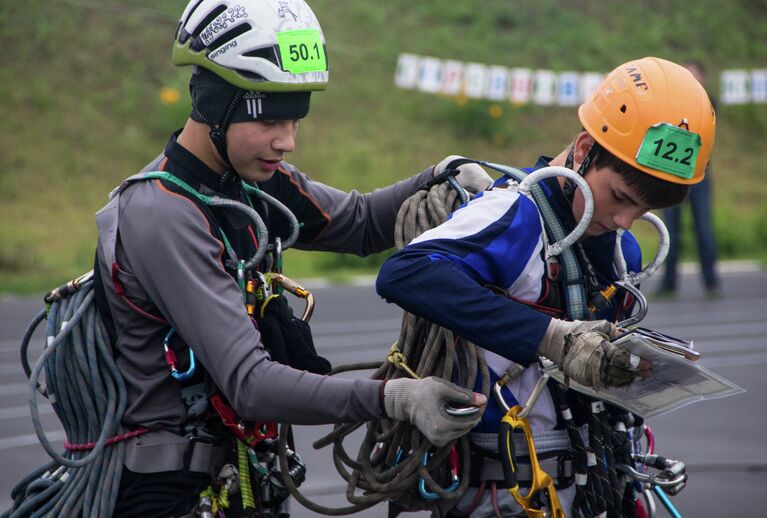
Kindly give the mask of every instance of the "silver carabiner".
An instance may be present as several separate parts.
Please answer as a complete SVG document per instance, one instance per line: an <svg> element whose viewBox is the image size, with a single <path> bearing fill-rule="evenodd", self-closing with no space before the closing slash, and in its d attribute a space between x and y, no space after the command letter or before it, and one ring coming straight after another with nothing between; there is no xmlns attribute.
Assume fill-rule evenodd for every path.
<svg viewBox="0 0 767 518"><path fill-rule="evenodd" d="M635 314L622 321L616 323L616 326L623 328L633 325L644 319L648 311L648 303L646 298L640 290L630 283L626 281L617 281L613 284L622 288L634 296L639 307Z"/></svg>

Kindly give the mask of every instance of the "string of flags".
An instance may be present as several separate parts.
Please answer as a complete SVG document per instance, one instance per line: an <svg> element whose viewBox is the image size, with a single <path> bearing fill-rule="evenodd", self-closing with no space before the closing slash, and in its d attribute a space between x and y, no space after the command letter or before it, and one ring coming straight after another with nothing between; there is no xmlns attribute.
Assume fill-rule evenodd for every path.
<svg viewBox="0 0 767 518"><path fill-rule="evenodd" d="M720 100L722 104L734 104L767 103L767 69L756 69L750 70L740 69L738 70L726 70L721 72L720 79Z"/></svg>
<svg viewBox="0 0 767 518"><path fill-rule="evenodd" d="M547 106L578 106L589 97L605 77L605 73L569 71L554 72L550 70L499 66L453 60L404 53L399 55L394 82L397 87L448 96L511 102L516 105L533 104ZM721 73L721 104L767 103L767 69L752 70L726 70Z"/></svg>

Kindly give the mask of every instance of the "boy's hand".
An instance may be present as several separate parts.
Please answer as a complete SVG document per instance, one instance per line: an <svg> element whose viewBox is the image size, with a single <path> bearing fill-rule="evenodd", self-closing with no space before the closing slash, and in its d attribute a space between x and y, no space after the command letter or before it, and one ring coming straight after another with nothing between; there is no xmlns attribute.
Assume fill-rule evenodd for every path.
<svg viewBox="0 0 767 518"><path fill-rule="evenodd" d="M443 379L434 376L421 379L400 378L388 380L384 388L384 405L387 415L391 418L413 423L433 445L442 446L467 433L479 422L482 414L482 408L487 402L485 396L457 386ZM467 416L451 416L445 409L446 404L476 406L480 407L480 411Z"/></svg>
<svg viewBox="0 0 767 518"><path fill-rule="evenodd" d="M456 160L465 158L457 155L450 155L434 166L432 177L436 177L447 169L456 169L460 172L455 176L458 183L466 190L472 193L476 193L481 192L488 188L494 181L482 167L477 164L471 163L461 165L457 167L451 167L451 163Z"/></svg>
<svg viewBox="0 0 767 518"><path fill-rule="evenodd" d="M607 321L566 321L553 318L538 348L538 352L559 365L566 376L583 385L597 388L601 386L616 387L628 385L638 376L645 378L651 374L651 367L649 362L613 345L609 340L620 332L619 328Z"/></svg>
<svg viewBox="0 0 767 518"><path fill-rule="evenodd" d="M584 333L566 335L565 353L561 368L565 375L583 385L598 389L602 386L609 387L621 387L629 385L638 376L645 378L651 374L651 366L648 362L624 349L618 348L607 340L607 336L597 331L589 331Z"/></svg>

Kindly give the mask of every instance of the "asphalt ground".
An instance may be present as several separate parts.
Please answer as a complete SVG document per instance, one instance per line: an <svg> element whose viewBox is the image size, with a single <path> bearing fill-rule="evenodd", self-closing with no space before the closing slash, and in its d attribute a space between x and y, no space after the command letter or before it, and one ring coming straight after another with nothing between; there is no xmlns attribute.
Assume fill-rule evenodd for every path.
<svg viewBox="0 0 767 518"><path fill-rule="evenodd" d="M767 365L767 272L752 265L723 265L723 287L721 299L706 299L695 271L687 271L681 278L679 295L673 299L651 300L649 313L642 325L682 338L694 340L696 348L702 353L702 364L744 388L747 392L733 397L693 404L666 415L653 418L649 423L655 432L657 453L686 462L689 478L687 488L671 500L683 516L703 517L716 516L767 517L761 501L767 476L767 407L764 394L767 382L764 372ZM10 506L10 489L22 477L47 461L47 456L39 445L29 417L26 379L19 363L19 341L28 322L42 306L41 297L2 296L0 302L0 510ZM318 350L334 364L381 359L398 335L401 311L378 298L368 281L352 286L328 286L308 282L318 304L311 324ZM329 431L331 427L296 427L297 448L308 465L308 479L302 488L306 495L324 505L345 506L345 485L333 466L329 451L313 451L311 443ZM43 400L41 407L43 425L50 438L62 443L63 433L53 410ZM386 516L386 506L380 505L357 515L371 517ZM293 517L320 516L293 502ZM646 293L653 293L655 284L652 279L642 287ZM657 516L670 516L660 506ZM424 512L409 516L428 516Z"/></svg>

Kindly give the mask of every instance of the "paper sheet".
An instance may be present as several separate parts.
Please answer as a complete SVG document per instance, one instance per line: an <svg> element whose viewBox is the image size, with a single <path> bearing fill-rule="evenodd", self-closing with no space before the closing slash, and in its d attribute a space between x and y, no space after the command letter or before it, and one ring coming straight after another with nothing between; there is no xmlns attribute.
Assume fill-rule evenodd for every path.
<svg viewBox="0 0 767 518"><path fill-rule="evenodd" d="M688 359L684 355L661 348L650 339L637 333L630 333L613 342L616 346L624 348L650 362L652 366L652 375L645 379L635 381L626 388L601 388L599 392L570 380L568 385L574 390L614 404L644 418L648 418L667 413L694 402L730 396L744 392L739 386ZM548 371L552 378L564 384L564 375L560 369L556 368Z"/></svg>

